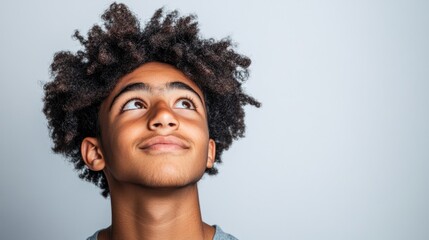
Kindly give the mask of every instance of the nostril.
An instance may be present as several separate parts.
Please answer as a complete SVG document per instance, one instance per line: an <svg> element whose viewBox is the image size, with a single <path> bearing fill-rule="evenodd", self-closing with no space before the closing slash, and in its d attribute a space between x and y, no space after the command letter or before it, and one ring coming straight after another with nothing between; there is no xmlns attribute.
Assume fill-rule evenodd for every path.
<svg viewBox="0 0 429 240"><path fill-rule="evenodd" d="M153 123L152 126L156 128L159 128L163 126L163 124L159 122L155 123ZM174 127L178 125L177 124L173 122L167 124L169 128L170 127Z"/></svg>

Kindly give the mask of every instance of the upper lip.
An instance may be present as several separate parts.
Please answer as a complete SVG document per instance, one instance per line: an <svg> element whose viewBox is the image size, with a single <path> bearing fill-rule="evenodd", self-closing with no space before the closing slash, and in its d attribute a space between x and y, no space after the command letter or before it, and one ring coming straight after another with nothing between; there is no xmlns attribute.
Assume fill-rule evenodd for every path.
<svg viewBox="0 0 429 240"><path fill-rule="evenodd" d="M158 136L152 137L144 141L139 147L139 148L144 149L150 148L151 146L159 144L170 144L177 145L183 148L189 148L189 144L185 141L178 137L170 135L166 136Z"/></svg>

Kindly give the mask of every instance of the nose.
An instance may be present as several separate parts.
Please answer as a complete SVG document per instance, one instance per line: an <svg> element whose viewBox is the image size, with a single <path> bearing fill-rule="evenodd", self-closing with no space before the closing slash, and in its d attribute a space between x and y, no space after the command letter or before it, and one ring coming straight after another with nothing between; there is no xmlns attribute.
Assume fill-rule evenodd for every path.
<svg viewBox="0 0 429 240"><path fill-rule="evenodd" d="M152 107L152 113L148 122L148 126L150 130L158 131L165 130L176 130L179 126L179 122L176 117L175 115L168 106L168 105L163 103L159 103Z"/></svg>

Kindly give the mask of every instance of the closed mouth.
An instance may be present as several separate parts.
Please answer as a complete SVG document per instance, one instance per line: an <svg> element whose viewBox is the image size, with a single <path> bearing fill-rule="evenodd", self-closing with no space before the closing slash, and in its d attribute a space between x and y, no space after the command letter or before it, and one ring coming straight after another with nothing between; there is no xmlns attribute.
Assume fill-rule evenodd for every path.
<svg viewBox="0 0 429 240"><path fill-rule="evenodd" d="M177 137L170 135L166 136L157 136L150 138L142 143L139 147L140 149L145 150L174 150L187 149L189 148L189 144L185 141Z"/></svg>

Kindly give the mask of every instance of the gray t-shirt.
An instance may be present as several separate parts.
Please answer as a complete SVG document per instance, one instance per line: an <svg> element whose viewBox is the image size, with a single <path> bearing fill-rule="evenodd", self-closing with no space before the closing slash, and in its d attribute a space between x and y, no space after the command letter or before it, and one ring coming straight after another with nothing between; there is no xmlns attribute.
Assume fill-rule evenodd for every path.
<svg viewBox="0 0 429 240"><path fill-rule="evenodd" d="M231 235L222 231L222 230L219 226L215 225L212 227L215 227L215 234L213 238L213 240L238 240L238 239ZM97 231L91 236L86 239L89 240L97 240L98 233L101 231Z"/></svg>

